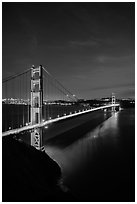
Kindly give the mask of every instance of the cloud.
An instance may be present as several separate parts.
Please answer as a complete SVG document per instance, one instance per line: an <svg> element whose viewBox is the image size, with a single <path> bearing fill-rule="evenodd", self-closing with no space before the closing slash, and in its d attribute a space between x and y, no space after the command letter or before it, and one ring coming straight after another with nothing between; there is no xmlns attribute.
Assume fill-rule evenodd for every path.
<svg viewBox="0 0 137 204"><path fill-rule="evenodd" d="M78 74L80 75L74 75L71 77L82 80L89 78L88 77L82 74L83 75Z"/></svg>
<svg viewBox="0 0 137 204"><path fill-rule="evenodd" d="M38 43L37 32L35 31L35 27L31 22L31 21L27 16L27 14L25 17L22 10L20 8L18 12L18 13L20 25L21 27L22 33L24 33L23 40L25 39L25 43L26 42L28 47L27 47L29 52L31 53L35 52L36 48L37 50Z"/></svg>
<svg viewBox="0 0 137 204"><path fill-rule="evenodd" d="M94 40L87 40L83 41L70 41L69 44L70 46L77 47L81 46L84 47L93 47L101 45L100 44L98 41Z"/></svg>
<svg viewBox="0 0 137 204"><path fill-rule="evenodd" d="M112 89L116 89L119 88L117 89L130 88L130 89L134 88L135 84L133 83L124 83L126 84L120 83L122 84L116 84L110 85L100 86L92 87L91 90L99 90Z"/></svg>
<svg viewBox="0 0 137 204"><path fill-rule="evenodd" d="M134 58L134 54L129 55L125 55L121 56L121 55L116 56L112 56L108 54L109 55L101 55L97 56L94 58L96 62L101 63L111 62L121 60L119 61L124 61L122 60L126 61L130 59Z"/></svg>

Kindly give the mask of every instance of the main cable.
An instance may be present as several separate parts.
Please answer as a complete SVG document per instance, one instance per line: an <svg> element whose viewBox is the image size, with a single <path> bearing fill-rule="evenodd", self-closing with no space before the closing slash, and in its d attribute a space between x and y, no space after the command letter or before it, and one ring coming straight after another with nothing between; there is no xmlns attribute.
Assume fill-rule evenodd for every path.
<svg viewBox="0 0 137 204"><path fill-rule="evenodd" d="M22 75L30 71L30 68L25 71L21 73L19 73L15 75L13 75L4 79L3 79L2 83L4 83L10 80Z"/></svg>
<svg viewBox="0 0 137 204"><path fill-rule="evenodd" d="M71 95L73 96L73 99L74 97L77 102L78 98L75 96L73 95L75 94L73 94L62 85L56 78L52 75L43 67L42 67L47 74L52 78L65 90Z"/></svg>

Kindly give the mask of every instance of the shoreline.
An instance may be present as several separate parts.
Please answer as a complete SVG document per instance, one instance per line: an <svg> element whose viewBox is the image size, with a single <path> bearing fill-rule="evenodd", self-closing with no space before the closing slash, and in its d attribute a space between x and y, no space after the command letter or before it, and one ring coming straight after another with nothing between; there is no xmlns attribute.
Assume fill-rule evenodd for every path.
<svg viewBox="0 0 137 204"><path fill-rule="evenodd" d="M62 177L61 170L58 164L49 157L45 152L41 152L37 150L33 147L28 145L23 142L20 142L10 137L2 139L2 185L2 202L36 202L41 201L39 202L52 201L54 202L59 201L75 201L75 199L68 190L67 188L63 187L61 181Z"/></svg>

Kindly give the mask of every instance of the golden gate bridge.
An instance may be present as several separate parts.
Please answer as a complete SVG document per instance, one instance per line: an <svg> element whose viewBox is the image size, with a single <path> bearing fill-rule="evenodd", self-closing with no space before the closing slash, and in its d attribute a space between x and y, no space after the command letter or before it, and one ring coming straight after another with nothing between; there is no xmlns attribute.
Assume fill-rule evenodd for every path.
<svg viewBox="0 0 137 204"><path fill-rule="evenodd" d="M19 133L24 131L31 130L31 145L35 147L36 149L41 150L43 149L42 138L42 127L48 128L48 125L51 123L56 122L77 116L94 111L111 108L114 112L116 107L120 107L118 103L116 103L115 95L112 93L112 100L106 105L94 108L90 106L84 106L78 105L78 99L75 94L72 93L67 89L55 78L47 71L48 70L41 65L35 68L34 66L28 69L21 73L14 75L3 80L2 94L3 102L2 127L2 136L6 136Z"/></svg>

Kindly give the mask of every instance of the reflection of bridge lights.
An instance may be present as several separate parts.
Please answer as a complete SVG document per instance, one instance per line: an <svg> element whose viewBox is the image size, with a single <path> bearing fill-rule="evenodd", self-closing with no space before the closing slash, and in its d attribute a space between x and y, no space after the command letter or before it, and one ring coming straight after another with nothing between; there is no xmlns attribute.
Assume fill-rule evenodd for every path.
<svg viewBox="0 0 137 204"><path fill-rule="evenodd" d="M97 138L98 136L99 135L94 135L93 138Z"/></svg>
<svg viewBox="0 0 137 204"><path fill-rule="evenodd" d="M116 112L114 112L114 116L117 121L118 118L118 113Z"/></svg>
<svg viewBox="0 0 137 204"><path fill-rule="evenodd" d="M48 129L48 126L45 126L45 129Z"/></svg>

